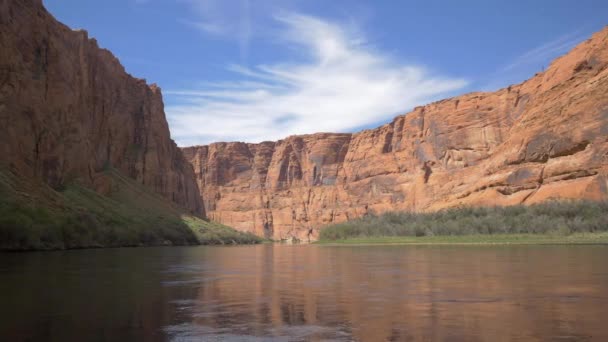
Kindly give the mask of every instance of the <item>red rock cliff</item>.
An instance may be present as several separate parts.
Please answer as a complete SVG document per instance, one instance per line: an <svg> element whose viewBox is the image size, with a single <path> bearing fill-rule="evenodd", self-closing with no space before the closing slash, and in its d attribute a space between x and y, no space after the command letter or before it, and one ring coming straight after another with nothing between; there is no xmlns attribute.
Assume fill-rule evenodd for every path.
<svg viewBox="0 0 608 342"><path fill-rule="evenodd" d="M608 27L555 61L547 70L522 83L491 93L472 93L419 107L381 127L352 134L318 134L289 137L283 140L257 144L219 143L182 149L195 170L208 215L212 219L239 229L274 238L315 238L323 225L365 215L391 210L427 211L462 205L503 205L538 202L553 198L605 199L608 195Z"/></svg>
<svg viewBox="0 0 608 342"><path fill-rule="evenodd" d="M159 87L128 75L119 62L109 51L99 48L96 41L88 37L86 31L74 31L55 20L44 8L40 0L0 0L0 122L2 129L0 136L0 150L2 165L25 177L40 177L56 189L76 178L100 192L106 191L107 185L102 176L103 169L114 168L143 184L192 212L200 215L204 213L192 168L170 137Z"/></svg>

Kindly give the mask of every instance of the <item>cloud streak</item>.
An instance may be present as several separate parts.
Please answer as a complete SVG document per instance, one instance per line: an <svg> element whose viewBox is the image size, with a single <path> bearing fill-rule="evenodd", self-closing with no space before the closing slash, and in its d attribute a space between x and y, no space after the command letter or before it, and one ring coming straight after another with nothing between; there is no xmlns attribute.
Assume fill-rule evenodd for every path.
<svg viewBox="0 0 608 342"><path fill-rule="evenodd" d="M500 71L505 72L527 65L543 62L547 62L551 59L558 55L564 54L587 37L579 31L575 31L552 40L526 52L517 57L513 62L503 67Z"/></svg>
<svg viewBox="0 0 608 342"><path fill-rule="evenodd" d="M307 61L298 63L291 61L260 65L250 68L240 65L229 65L227 69L234 73L236 81L204 84L199 88L166 91L176 101L166 108L173 135L181 146L209 143L215 141L240 141L255 142L280 139L289 135L319 132L343 132L384 121L416 105L428 102L467 86L467 80L435 75L422 66L402 64L367 45L365 37L359 32L352 32L335 23L310 16L294 13L283 13L274 19L284 27L279 37L283 47L302 52Z"/></svg>
<svg viewBox="0 0 608 342"><path fill-rule="evenodd" d="M248 58L250 42L252 38L252 13L251 0L180 0L188 5L194 11L198 18L197 20L191 20L179 19L180 22L195 28L205 34L221 37L236 38L238 44L241 61L245 62ZM236 8L237 20L234 20Z"/></svg>
<svg viewBox="0 0 608 342"><path fill-rule="evenodd" d="M516 57L509 63L501 67L495 72L489 75L486 79L487 80L481 89L491 91L512 84L521 82L536 72L549 66L549 63L557 57L564 54L569 51L578 44L587 38L586 34L582 33L582 29L563 35L544 43L521 54Z"/></svg>

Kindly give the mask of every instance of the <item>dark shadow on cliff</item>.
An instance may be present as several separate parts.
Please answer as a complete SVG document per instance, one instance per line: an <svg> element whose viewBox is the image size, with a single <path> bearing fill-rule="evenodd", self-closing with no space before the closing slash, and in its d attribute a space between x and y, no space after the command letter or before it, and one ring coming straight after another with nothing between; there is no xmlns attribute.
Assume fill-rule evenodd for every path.
<svg viewBox="0 0 608 342"><path fill-rule="evenodd" d="M0 171L0 250L26 250L137 246L216 244L258 243L260 239L248 234L238 232L228 227L218 225L188 214L159 195L142 185L112 169L105 171L102 177L107 189L102 195L74 181L58 189L53 189L43 182L20 177L5 169Z"/></svg>

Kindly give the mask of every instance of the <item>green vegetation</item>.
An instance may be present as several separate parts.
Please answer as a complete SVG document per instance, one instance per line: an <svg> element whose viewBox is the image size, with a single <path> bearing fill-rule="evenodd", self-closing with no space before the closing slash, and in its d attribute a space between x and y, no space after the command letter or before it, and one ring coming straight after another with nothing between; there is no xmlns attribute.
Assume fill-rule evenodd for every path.
<svg viewBox="0 0 608 342"><path fill-rule="evenodd" d="M190 216L182 216L183 220L195 234L200 243L210 245L239 244L255 244L263 242L263 239L251 233L247 233L241 232L227 226L214 222L206 221L196 217Z"/></svg>
<svg viewBox="0 0 608 342"><path fill-rule="evenodd" d="M160 196L145 187L109 168L103 177L109 184L109 193L104 196L82 185L75 181L56 191L41 182L27 181L5 170L0 170L0 250L64 249L77 248L131 246L253 243L257 243L262 240L249 234L238 232L228 227L206 221L184 213Z"/></svg>
<svg viewBox="0 0 608 342"><path fill-rule="evenodd" d="M320 236L320 243L378 244L382 243L425 244L448 243L601 243L608 243L608 202L574 201L554 201L530 206L490 207L468 207L449 209L431 213L392 212L377 216L367 216L359 219L330 226L322 230Z"/></svg>
<svg viewBox="0 0 608 342"><path fill-rule="evenodd" d="M371 237L358 237L339 240L321 240L317 243L323 244L342 245L385 245L396 244L400 245L404 244L411 245L435 245L439 244L460 245L471 245L482 244L486 245L497 244L608 244L608 232L600 232L598 233L576 233L568 235L546 234L494 234L460 235L428 236L415 237L411 236Z"/></svg>

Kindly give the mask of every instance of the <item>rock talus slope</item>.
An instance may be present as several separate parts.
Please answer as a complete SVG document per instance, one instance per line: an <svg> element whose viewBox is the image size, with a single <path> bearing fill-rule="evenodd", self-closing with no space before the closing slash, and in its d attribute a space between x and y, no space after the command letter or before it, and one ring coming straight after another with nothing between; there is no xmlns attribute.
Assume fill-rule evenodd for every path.
<svg viewBox="0 0 608 342"><path fill-rule="evenodd" d="M2 130L0 137L0 150L2 166L23 177L41 179L57 190L76 178L102 194L112 185L103 176L103 170L115 169L195 214L203 215L204 211L192 168L170 137L160 89L128 74L120 63L109 51L99 48L95 39L90 39L85 31L74 31L54 19L43 7L41 0L0 0L0 123Z"/></svg>
<svg viewBox="0 0 608 342"><path fill-rule="evenodd" d="M183 148L184 153L193 165L208 216L214 220L242 230L277 239L315 239L323 225L343 221L370 213L398 210L428 211L463 205L503 205L535 203L555 198L606 200L608 192L608 28L604 28L564 56L555 60L547 70L518 85L487 93L472 93L421 106L381 127L352 134L319 134L292 136L280 141L255 144L235 142Z"/></svg>

